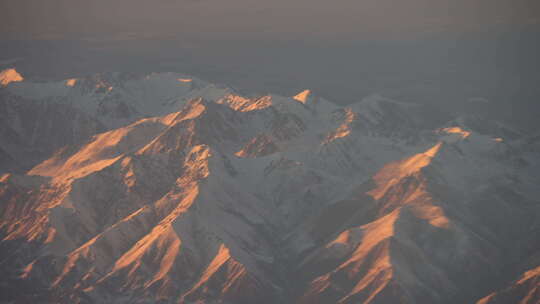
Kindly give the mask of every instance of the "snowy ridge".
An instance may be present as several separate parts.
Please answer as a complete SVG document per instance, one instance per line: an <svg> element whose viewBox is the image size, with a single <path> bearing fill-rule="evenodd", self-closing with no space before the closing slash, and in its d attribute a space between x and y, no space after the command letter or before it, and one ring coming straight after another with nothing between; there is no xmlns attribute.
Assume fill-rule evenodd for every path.
<svg viewBox="0 0 540 304"><path fill-rule="evenodd" d="M107 74L52 83L33 84L26 81L9 83L2 91L9 105L2 114L11 119L5 123L17 136L4 132L1 138L13 152L23 146L34 147L35 141L13 140L31 132L20 108L34 102L34 112L42 113L54 105L54 116L67 108L86 118L84 135L81 140L50 145L51 152L26 173L3 173L0 178L0 262L6 274L0 281L6 300L64 303L365 303L494 303L510 294L516 298L537 301L536 290L539 245L535 234L539 229L540 203L538 199L540 152L537 137L525 137L500 123L451 117L423 119L426 111L423 106L396 101L374 95L342 108L306 91L292 97L272 95L249 98L185 75L168 73L145 75ZM81 119L64 120L62 126L78 125ZM510 283L500 295L493 289Z"/></svg>

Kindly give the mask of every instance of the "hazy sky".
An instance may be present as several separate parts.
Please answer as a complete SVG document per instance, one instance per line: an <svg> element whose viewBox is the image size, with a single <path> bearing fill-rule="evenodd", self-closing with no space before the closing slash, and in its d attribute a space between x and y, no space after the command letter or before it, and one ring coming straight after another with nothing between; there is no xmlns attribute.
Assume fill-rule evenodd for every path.
<svg viewBox="0 0 540 304"><path fill-rule="evenodd" d="M540 0L270 0L266 1L246 0L0 0L0 60L17 61L16 67L28 76L43 77L68 77L106 71L175 71L191 74L218 83L223 83L255 93L295 94L302 89L309 88L336 102L349 103L362 96L376 92L400 99L430 103L454 109L470 109L468 99L480 97L492 100L489 110L522 118L528 114L531 121L537 121L538 95L538 53L540 49ZM21 38L18 42L7 38Z"/></svg>
<svg viewBox="0 0 540 304"><path fill-rule="evenodd" d="M225 35L242 37L257 34L288 38L300 35L320 36L399 35L429 32L481 30L497 27L502 28L513 25L539 24L540 1L536 0L320 0L279 0L265 1L243 0L53 0L0 0L1 33L20 38L29 34L52 38L82 34L121 34L133 33L137 36Z"/></svg>

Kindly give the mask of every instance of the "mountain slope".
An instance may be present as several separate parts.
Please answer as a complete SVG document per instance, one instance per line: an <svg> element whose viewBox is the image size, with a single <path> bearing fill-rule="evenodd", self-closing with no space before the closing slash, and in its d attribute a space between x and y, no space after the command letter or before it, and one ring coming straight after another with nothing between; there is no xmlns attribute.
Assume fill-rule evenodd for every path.
<svg viewBox="0 0 540 304"><path fill-rule="evenodd" d="M8 154L0 158L0 172L15 171L24 172L47 158L57 150L67 145L79 144L95 134L130 124L142 118L158 116L177 111L190 99L201 96L210 100L216 100L233 92L230 89L213 85L198 79L188 78L183 74L169 73L137 74L127 73L111 73L97 74L82 78L48 82L34 81L25 79L12 68L1 73L2 84L0 88L0 114L1 128L0 139L4 145L3 154Z"/></svg>
<svg viewBox="0 0 540 304"><path fill-rule="evenodd" d="M343 109L306 91L291 98L273 95L249 98L172 74L145 77L116 75L100 80L113 90L95 88L96 79L65 81L59 101L41 101L47 106L72 107L94 119L104 129L61 148L59 144L50 145L51 154L26 173L4 173L0 180L0 264L5 274L0 280L2 300L20 302L93 303L447 303L493 301L511 296L537 300L535 273L537 263L540 204L538 197L540 150L537 137L526 137L498 123L434 115L424 118L430 109L373 95ZM23 81L6 85L7 93L36 98L56 94L41 88L60 84L28 84ZM120 103L137 110L118 120L113 108ZM117 88L121 93L107 105L99 106L85 104L100 101ZM500 289L526 269L530 270L512 286ZM149 90L159 106L148 107ZM78 104L84 90L91 92L85 102ZM15 129L15 118L5 124ZM21 144L35 149L30 141Z"/></svg>

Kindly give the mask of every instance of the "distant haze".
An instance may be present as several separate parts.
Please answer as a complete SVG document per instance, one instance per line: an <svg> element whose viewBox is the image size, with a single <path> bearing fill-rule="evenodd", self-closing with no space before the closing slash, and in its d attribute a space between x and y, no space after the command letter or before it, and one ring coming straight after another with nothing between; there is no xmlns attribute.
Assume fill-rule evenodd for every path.
<svg viewBox="0 0 540 304"><path fill-rule="evenodd" d="M215 34L224 34L241 37L247 35L273 35L279 37L295 36L300 34L318 36L377 35L395 35L439 31L454 31L483 30L494 27L534 24L539 22L540 5L534 0L410 0L406 1L392 0L343 0L339 1L307 0L284 0L262 1L238 0L117 0L110 1L52 0L45 1L23 0L7 0L0 3L1 32L10 36L25 35L48 37L60 37L80 34L115 33L133 33L141 36L198 35L207 36Z"/></svg>
<svg viewBox="0 0 540 304"><path fill-rule="evenodd" d="M540 126L537 117L540 110L540 56L540 0L343 0L339 1L301 0L250 1L246 0L46 0L0 0L0 68L16 67L27 78L69 78L107 71L127 71L142 72L173 71L190 74L217 83L227 84L250 94L276 93L291 96L305 89L312 89L316 94L345 105L375 92L400 100L427 103L453 111L476 112L502 117L535 130Z"/></svg>

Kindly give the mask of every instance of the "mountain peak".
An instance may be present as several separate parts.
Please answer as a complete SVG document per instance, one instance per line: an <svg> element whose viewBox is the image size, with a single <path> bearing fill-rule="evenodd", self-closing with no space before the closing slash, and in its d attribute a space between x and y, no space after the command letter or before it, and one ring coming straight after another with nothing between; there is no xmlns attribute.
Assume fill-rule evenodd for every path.
<svg viewBox="0 0 540 304"><path fill-rule="evenodd" d="M303 91L294 96L293 99L304 104L306 104L311 97L312 93L312 91L308 89L307 89Z"/></svg>
<svg viewBox="0 0 540 304"><path fill-rule="evenodd" d="M189 101L184 108L181 113L180 117L183 118L180 120L186 120L193 119L201 115L206 110L208 106L208 102L206 101L202 98L197 98Z"/></svg>
<svg viewBox="0 0 540 304"><path fill-rule="evenodd" d="M65 85L69 87L73 87L77 84L78 80L77 78L72 78L65 80Z"/></svg>
<svg viewBox="0 0 540 304"><path fill-rule="evenodd" d="M6 87L9 83L14 82L20 82L24 80L24 79L21 74L19 74L14 68L11 68L3 70L0 73L0 85Z"/></svg>
<svg viewBox="0 0 540 304"><path fill-rule="evenodd" d="M236 111L245 112L264 109L270 107L272 104L272 100L271 96L264 96L256 98L248 98L234 94L228 94L223 98L216 101L216 103L221 104L225 104L229 107Z"/></svg>
<svg viewBox="0 0 540 304"><path fill-rule="evenodd" d="M471 136L471 132L462 128L458 126L453 126L451 127L442 128L438 130L437 131L442 134L445 134L448 139L452 141L455 141L459 139L465 139Z"/></svg>

